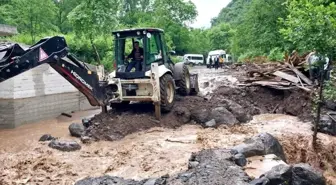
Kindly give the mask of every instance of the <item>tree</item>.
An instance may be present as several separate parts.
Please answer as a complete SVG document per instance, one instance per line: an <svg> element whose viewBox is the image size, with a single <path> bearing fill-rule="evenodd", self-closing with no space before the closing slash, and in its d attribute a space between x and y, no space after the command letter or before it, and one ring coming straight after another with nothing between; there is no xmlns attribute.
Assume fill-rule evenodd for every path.
<svg viewBox="0 0 336 185"><path fill-rule="evenodd" d="M211 28L208 32L207 37L209 40L211 44L211 50L221 49L228 50L230 49L231 43L231 37L233 36L233 32L230 25L225 23L221 23L223 24L220 24Z"/></svg>
<svg viewBox="0 0 336 185"><path fill-rule="evenodd" d="M10 3L3 5L1 11L3 16L6 23L16 25L19 31L23 33L29 33L31 38L31 43L35 42L37 36L43 32L54 31L58 29L54 24L55 16L55 12L58 10L54 3L50 0L46 0L42 1L40 0L11 0Z"/></svg>
<svg viewBox="0 0 336 185"><path fill-rule="evenodd" d="M77 35L85 37L89 39L92 47L96 55L99 64L101 64L101 60L98 52L96 47L94 43L95 38L99 35L110 34L113 29L117 27L118 23L118 17L117 17L120 4L120 0L85 0L70 12L68 16L69 19L72 24L73 28Z"/></svg>
<svg viewBox="0 0 336 185"><path fill-rule="evenodd" d="M281 33L297 48L302 51L307 51L316 50L317 53L324 55L331 55L333 50L336 46L336 7L335 2L327 0L292 0L287 2L287 9L289 10L289 14L286 19L281 20L284 24L285 28L281 29ZM317 111L317 115L315 121L315 126L312 143L316 147L317 135L317 127L320 120L320 113L323 96L323 78L320 81L319 97Z"/></svg>
<svg viewBox="0 0 336 185"><path fill-rule="evenodd" d="M55 5L58 7L58 10L56 14L56 24L60 31L60 32L65 34L71 31L71 26L69 22L67 17L70 12L77 6L79 5L81 1L79 0L54 0Z"/></svg>
<svg viewBox="0 0 336 185"><path fill-rule="evenodd" d="M282 48L284 42L283 38L279 32L281 25L278 21L279 18L283 18L287 15L287 11L283 4L286 0L275 0L271 1L265 0L252 0L250 5L242 17L242 21L239 25L235 27L235 34L233 39L235 47L233 48L233 52L240 55L241 54L251 51L256 54L266 54L270 52L270 50L277 47Z"/></svg>
<svg viewBox="0 0 336 185"><path fill-rule="evenodd" d="M291 0L286 3L287 8L290 14L285 18L280 20L284 26L280 31L285 38L289 41L293 43L296 48L302 51L310 51L316 49L317 52L323 54L330 54L330 52L336 45L336 7L335 3L327 0L322 1L320 0Z"/></svg>

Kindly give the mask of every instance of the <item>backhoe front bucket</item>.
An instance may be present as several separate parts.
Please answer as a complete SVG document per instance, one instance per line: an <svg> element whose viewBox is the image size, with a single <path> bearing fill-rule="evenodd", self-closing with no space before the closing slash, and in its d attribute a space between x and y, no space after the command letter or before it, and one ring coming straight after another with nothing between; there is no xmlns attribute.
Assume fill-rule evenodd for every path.
<svg viewBox="0 0 336 185"><path fill-rule="evenodd" d="M199 74L190 74L190 81L191 89L190 94L193 95L197 95L199 91L198 75Z"/></svg>

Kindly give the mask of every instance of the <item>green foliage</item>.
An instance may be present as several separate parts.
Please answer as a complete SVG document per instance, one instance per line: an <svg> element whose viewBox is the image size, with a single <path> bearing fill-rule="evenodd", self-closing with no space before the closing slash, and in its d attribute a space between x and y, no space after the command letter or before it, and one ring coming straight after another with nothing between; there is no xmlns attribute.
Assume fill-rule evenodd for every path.
<svg viewBox="0 0 336 185"><path fill-rule="evenodd" d="M335 2L327 0L293 0L286 3L289 14L285 19L280 19L284 26L281 30L282 35L296 47L303 51L307 51L316 50L320 53L325 54L329 51L336 46L336 34L335 36L336 28L336 7Z"/></svg>
<svg viewBox="0 0 336 185"><path fill-rule="evenodd" d="M207 37L208 38L210 43L211 43L210 49L213 50L221 49L229 51L231 44L231 38L234 34L234 31L232 30L230 25L225 23L221 23L223 24L220 24L211 28L208 32Z"/></svg>
<svg viewBox="0 0 336 185"><path fill-rule="evenodd" d="M175 63L175 64L183 61L183 57L179 56L172 56L170 57L173 63Z"/></svg>
<svg viewBox="0 0 336 185"><path fill-rule="evenodd" d="M257 50L250 50L242 54L238 57L238 62L241 62L248 61L256 57L263 56L265 56L265 53L261 52L263 51Z"/></svg>
<svg viewBox="0 0 336 185"><path fill-rule="evenodd" d="M241 22L246 11L251 3L252 0L232 0L228 5L221 10L218 16L211 21L212 25L215 26L222 23L231 23L237 25Z"/></svg>
<svg viewBox="0 0 336 185"><path fill-rule="evenodd" d="M237 46L232 48L233 53L238 54L245 53L250 50L259 50L264 53L269 53L271 48L280 47L283 45L283 39L278 31L280 27L278 20L279 17L285 17L287 14L286 10L282 4L283 4L285 0L275 0L271 1L261 0L252 0L250 5L244 14L240 25L235 28L235 32L233 40Z"/></svg>
<svg viewBox="0 0 336 185"><path fill-rule="evenodd" d="M271 61L282 61L284 58L284 53L280 48L276 47L277 48L273 48L270 52L269 56L268 54L268 59Z"/></svg>
<svg viewBox="0 0 336 185"><path fill-rule="evenodd" d="M58 31L57 27L53 24L55 21L55 13L57 10L57 8L52 0L43 0L45 1L37 0L12 0L8 3L0 7L0 17L4 17L4 22L9 24L16 25L21 33L26 33L30 34L31 42L35 42L37 36L39 36L43 33L50 31Z"/></svg>

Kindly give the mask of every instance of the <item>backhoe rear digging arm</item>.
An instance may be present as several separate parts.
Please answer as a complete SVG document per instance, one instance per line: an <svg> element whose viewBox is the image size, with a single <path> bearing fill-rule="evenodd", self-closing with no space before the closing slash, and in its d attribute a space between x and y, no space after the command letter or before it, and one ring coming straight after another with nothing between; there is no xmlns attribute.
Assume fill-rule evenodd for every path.
<svg viewBox="0 0 336 185"><path fill-rule="evenodd" d="M46 39L43 39L28 49L24 50L16 44L2 51L6 51L5 56L0 61L0 83L37 66L47 63L88 98L89 101L92 106L105 106L107 102L103 86L100 85L98 76L95 72L91 71L81 62L68 52L68 48L65 39L62 37L57 36Z"/></svg>

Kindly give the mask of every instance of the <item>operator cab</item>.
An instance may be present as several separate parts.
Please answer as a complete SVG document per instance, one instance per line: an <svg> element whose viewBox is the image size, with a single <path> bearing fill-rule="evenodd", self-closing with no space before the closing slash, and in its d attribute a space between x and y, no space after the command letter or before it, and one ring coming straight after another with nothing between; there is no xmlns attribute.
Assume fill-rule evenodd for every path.
<svg viewBox="0 0 336 185"><path fill-rule="evenodd" d="M150 70L152 63L158 63L158 65L166 65L167 68L169 68L171 61L168 56L166 47L165 43L163 30L155 28L144 28L140 29L130 29L117 31L113 32L114 37L115 41L115 67L116 71L115 76L117 78L125 79L146 78L145 73ZM132 51L135 47L137 44L142 51L137 53L136 59L130 55ZM135 71L136 67L140 70ZM131 71L129 69L132 67Z"/></svg>

